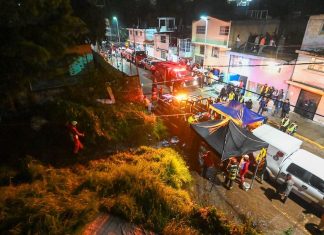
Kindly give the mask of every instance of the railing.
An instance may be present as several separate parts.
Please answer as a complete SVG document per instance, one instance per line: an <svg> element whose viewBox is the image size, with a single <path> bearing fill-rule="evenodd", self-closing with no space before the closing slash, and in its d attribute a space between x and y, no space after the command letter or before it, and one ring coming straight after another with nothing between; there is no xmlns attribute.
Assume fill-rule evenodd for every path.
<svg viewBox="0 0 324 235"><path fill-rule="evenodd" d="M253 43L249 43L247 42L239 46L233 44L232 51L237 52L254 55L258 56L274 58L278 59L289 60L297 58L297 54L295 51L300 48L297 46L278 46L262 45Z"/></svg>
<svg viewBox="0 0 324 235"><path fill-rule="evenodd" d="M226 46L227 44L227 40L218 40L210 39L206 39L206 42L204 38L194 38L192 41L192 43L196 43L211 44L217 46Z"/></svg>

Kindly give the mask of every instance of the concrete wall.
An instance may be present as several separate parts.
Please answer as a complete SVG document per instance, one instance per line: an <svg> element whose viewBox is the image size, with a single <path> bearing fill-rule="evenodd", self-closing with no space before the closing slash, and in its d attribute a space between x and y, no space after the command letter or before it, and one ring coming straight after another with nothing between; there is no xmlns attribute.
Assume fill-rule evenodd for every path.
<svg viewBox="0 0 324 235"><path fill-rule="evenodd" d="M292 80L295 81L310 85L310 86L314 86L318 88L324 89L324 72L321 72L308 69L310 65L299 65L295 67L295 70L293 75ZM312 58L315 58L315 56L301 54L301 52L298 57L298 59L297 63L312 63ZM322 60L324 63L324 57L317 57L317 58Z"/></svg>
<svg viewBox="0 0 324 235"><path fill-rule="evenodd" d="M225 47L227 45L227 41L228 35L220 35L220 27L223 26L231 26L231 23L214 18L210 17L208 17L207 38L207 44L209 44L217 46L221 46ZM204 43L205 41L205 34L197 34L196 32L197 26L204 26L206 25L206 21L201 19L192 23L192 40L193 42Z"/></svg>
<svg viewBox="0 0 324 235"><path fill-rule="evenodd" d="M323 47L324 37L324 31L322 31L324 22L324 14L320 15L310 16L306 29L301 49L314 48L318 48Z"/></svg>
<svg viewBox="0 0 324 235"><path fill-rule="evenodd" d="M232 22L230 34L229 39L229 47L233 48L235 45L236 39L238 34L240 34L241 44L246 43L250 34L250 33L259 35L261 34L265 35L266 31L267 32L271 35L279 29L280 21L278 20L244 20L240 21L234 21Z"/></svg>

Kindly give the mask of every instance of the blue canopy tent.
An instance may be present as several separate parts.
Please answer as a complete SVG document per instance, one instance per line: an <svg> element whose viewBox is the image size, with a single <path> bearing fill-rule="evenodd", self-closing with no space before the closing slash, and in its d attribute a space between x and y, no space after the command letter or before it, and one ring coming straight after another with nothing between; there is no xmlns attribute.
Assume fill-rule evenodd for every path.
<svg viewBox="0 0 324 235"><path fill-rule="evenodd" d="M249 124L255 123L256 122L260 122L264 121L265 117L249 109L243 104L237 101L231 101L229 102L217 103L210 105L210 109L214 110L215 112L219 113L224 116L229 117L237 124L241 124L242 126L246 126Z"/></svg>

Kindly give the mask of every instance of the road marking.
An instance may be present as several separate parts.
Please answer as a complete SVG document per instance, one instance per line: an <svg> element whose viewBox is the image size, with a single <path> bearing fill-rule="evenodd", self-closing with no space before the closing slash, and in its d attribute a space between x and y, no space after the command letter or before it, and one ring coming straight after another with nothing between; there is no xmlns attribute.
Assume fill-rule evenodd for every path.
<svg viewBox="0 0 324 235"><path fill-rule="evenodd" d="M312 144L316 146L320 149L324 149L324 146L312 140L297 133L295 133L294 136L296 136L296 137ZM269 120L268 122L278 127L280 126L275 122Z"/></svg>

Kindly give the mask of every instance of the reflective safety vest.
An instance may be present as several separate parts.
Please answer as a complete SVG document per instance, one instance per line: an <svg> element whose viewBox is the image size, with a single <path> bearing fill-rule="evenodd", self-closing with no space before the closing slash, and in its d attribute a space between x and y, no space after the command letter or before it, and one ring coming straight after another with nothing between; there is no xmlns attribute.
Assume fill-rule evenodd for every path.
<svg viewBox="0 0 324 235"><path fill-rule="evenodd" d="M189 124L192 124L198 121L196 119L194 116L190 116L187 121L188 121Z"/></svg>
<svg viewBox="0 0 324 235"><path fill-rule="evenodd" d="M281 126L285 127L289 127L288 126L290 122L289 118L283 118L281 121Z"/></svg>
<svg viewBox="0 0 324 235"><path fill-rule="evenodd" d="M267 150L264 148L262 148L260 152L256 158L257 163L258 162L262 160L262 159L266 157Z"/></svg>
<svg viewBox="0 0 324 235"><path fill-rule="evenodd" d="M290 124L287 130L287 131L291 133L295 132L298 126L296 123L291 123L293 124Z"/></svg>
<svg viewBox="0 0 324 235"><path fill-rule="evenodd" d="M234 100L235 94L236 93L233 92L229 93L228 97L230 98L227 98L231 101L232 100Z"/></svg>
<svg viewBox="0 0 324 235"><path fill-rule="evenodd" d="M230 165L230 166L228 170L229 176L228 174L229 179L234 180L235 180L238 173L238 166L237 164L234 164Z"/></svg>

